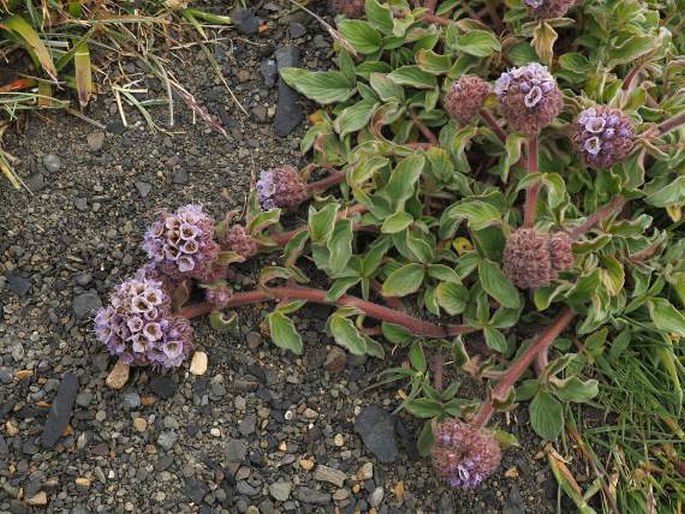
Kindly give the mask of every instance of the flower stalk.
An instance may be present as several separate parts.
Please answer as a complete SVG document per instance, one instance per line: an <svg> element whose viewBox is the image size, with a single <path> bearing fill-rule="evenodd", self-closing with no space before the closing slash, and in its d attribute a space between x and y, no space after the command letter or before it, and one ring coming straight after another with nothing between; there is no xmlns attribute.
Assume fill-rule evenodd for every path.
<svg viewBox="0 0 685 514"><path fill-rule="evenodd" d="M529 187L527 191L524 209L524 227L531 228L535 222L535 214L538 197L541 185L538 182ZM528 145L527 166L529 175L537 172L538 168L538 135L534 135L529 138Z"/></svg>
<svg viewBox="0 0 685 514"><path fill-rule="evenodd" d="M475 416L471 421L471 426L478 429L486 425L494 413L496 400L506 397L509 390L536 359L539 354L547 350L554 341L568 326L576 315L570 308L566 307L550 326L527 348L521 357L512 363L490 394L488 401L484 402Z"/></svg>

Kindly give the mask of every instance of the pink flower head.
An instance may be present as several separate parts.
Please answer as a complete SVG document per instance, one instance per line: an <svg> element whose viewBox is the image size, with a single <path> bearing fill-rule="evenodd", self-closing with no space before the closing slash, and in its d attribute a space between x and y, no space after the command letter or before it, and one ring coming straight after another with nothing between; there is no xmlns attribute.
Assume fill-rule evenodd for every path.
<svg viewBox="0 0 685 514"><path fill-rule="evenodd" d="M452 418L438 424L435 430L435 442L432 452L432 460L433 466L439 476L445 480L452 488L472 488L478 485L498 467L501 459L501 451L497 442L491 434L481 429L476 429L456 418Z"/></svg>
<svg viewBox="0 0 685 514"><path fill-rule="evenodd" d="M524 2L534 16L540 19L545 19L561 17L565 15L567 11L577 3L577 0L524 0Z"/></svg>
<svg viewBox="0 0 685 514"><path fill-rule="evenodd" d="M224 309L233 295L233 292L231 288L223 284L222 284L211 287L208 287L205 291L205 296L206 302L213 305L218 310Z"/></svg>
<svg viewBox="0 0 685 514"><path fill-rule="evenodd" d="M550 124L561 111L563 106L563 97L554 79L545 66L538 63L532 63L522 67L513 69L502 74L496 81L494 91L498 98L501 111L513 129L525 136L531 136L538 133L541 128Z"/></svg>
<svg viewBox="0 0 685 514"><path fill-rule="evenodd" d="M349 18L358 18L363 16L365 12L365 0L331 0L331 6L333 11L337 14L343 14Z"/></svg>
<svg viewBox="0 0 685 514"><path fill-rule="evenodd" d="M445 97L444 106L449 115L463 125L469 124L477 117L484 101L490 91L490 85L482 79L476 76L465 75L453 83Z"/></svg>
<svg viewBox="0 0 685 514"><path fill-rule="evenodd" d="M309 196L306 189L306 185L296 168L289 166L271 169L261 172L260 177L256 184L256 188L259 202L261 207L266 210L277 208L288 208L295 207L306 200Z"/></svg>
<svg viewBox="0 0 685 514"><path fill-rule="evenodd" d="M225 249L236 253L247 259L257 254L258 250L257 242L253 238L242 225L231 225L226 231L222 243L222 245Z"/></svg>
<svg viewBox="0 0 685 514"><path fill-rule="evenodd" d="M214 220L208 215L204 213L201 206L191 204L180 208L174 213L162 212L157 220L145 234L143 248L162 272L176 279L187 277L205 281L214 270L220 246L214 240Z"/></svg>

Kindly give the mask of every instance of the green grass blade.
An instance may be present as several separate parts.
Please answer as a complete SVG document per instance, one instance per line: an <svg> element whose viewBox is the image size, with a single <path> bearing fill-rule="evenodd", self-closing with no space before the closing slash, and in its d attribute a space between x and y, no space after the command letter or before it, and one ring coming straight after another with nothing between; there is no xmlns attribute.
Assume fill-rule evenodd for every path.
<svg viewBox="0 0 685 514"><path fill-rule="evenodd" d="M57 72L51 56L47 48L44 44L39 35L27 21L19 15L15 15L0 22L0 28L5 30L23 43L31 56L56 83L57 80Z"/></svg>
<svg viewBox="0 0 685 514"><path fill-rule="evenodd" d="M79 102L82 108L86 106L90 99L93 88L91 69L91 60L88 46L86 42L81 42L78 46L74 55L75 74L76 86Z"/></svg>

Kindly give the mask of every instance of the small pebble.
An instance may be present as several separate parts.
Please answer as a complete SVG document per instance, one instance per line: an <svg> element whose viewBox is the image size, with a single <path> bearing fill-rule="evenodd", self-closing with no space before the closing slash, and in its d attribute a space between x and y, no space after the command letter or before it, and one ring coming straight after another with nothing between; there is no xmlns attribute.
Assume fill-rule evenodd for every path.
<svg viewBox="0 0 685 514"><path fill-rule="evenodd" d="M203 375L206 373L208 366L208 358L206 352L196 351L193 355L189 371L194 375L198 376Z"/></svg>

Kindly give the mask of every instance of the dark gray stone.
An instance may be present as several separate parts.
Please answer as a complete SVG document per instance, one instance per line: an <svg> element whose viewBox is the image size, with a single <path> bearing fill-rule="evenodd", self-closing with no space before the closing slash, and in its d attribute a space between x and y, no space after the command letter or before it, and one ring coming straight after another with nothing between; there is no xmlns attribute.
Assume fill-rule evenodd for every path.
<svg viewBox="0 0 685 514"><path fill-rule="evenodd" d="M195 478L187 478L185 482L185 486L186 492L192 501L196 504L200 504L207 493L208 489L204 482Z"/></svg>
<svg viewBox="0 0 685 514"><path fill-rule="evenodd" d="M10 369L5 367L0 367L0 381L4 384L9 384L13 383L13 377L12 373Z"/></svg>
<svg viewBox="0 0 685 514"><path fill-rule="evenodd" d="M80 198L76 198L74 201L74 205L77 210L81 212L83 212L87 210L87 203L86 199Z"/></svg>
<svg viewBox="0 0 685 514"><path fill-rule="evenodd" d="M251 10L239 8L233 10L230 15L234 25L239 32L245 35L251 35L256 34L259 26L259 20Z"/></svg>
<svg viewBox="0 0 685 514"><path fill-rule="evenodd" d="M43 432L41 436L41 445L45 448L52 448L59 440L64 429L68 423L71 417L75 399L79 386L77 378L70 373L66 373L63 378L58 389L57 394L52 402Z"/></svg>
<svg viewBox="0 0 685 514"><path fill-rule="evenodd" d="M236 488L238 492L243 495L250 496L255 496L259 494L259 490L258 490L247 482L243 480L237 482Z"/></svg>
<svg viewBox="0 0 685 514"><path fill-rule="evenodd" d="M186 170L182 168L175 170L172 176L172 183L182 185L187 184L189 180L189 176Z"/></svg>
<svg viewBox="0 0 685 514"><path fill-rule="evenodd" d="M9 450L8 445L2 434L0 434L0 456L4 456L8 454Z"/></svg>
<svg viewBox="0 0 685 514"><path fill-rule="evenodd" d="M365 446L383 463L392 463L398 458L398 451L395 436L395 421L390 413L376 406L372 405L365 408L357 417L355 421L355 430L361 436Z"/></svg>
<svg viewBox="0 0 685 514"><path fill-rule="evenodd" d="M518 486L514 484L511 489L504 508L503 510L503 514L525 514L525 510L523 500L520 493Z"/></svg>
<svg viewBox="0 0 685 514"><path fill-rule="evenodd" d="M289 31L291 38L299 38L303 36L307 33L307 28L303 24L296 21L292 21L289 25Z"/></svg>
<svg viewBox="0 0 685 514"><path fill-rule="evenodd" d="M10 290L19 296L23 297L27 294L31 286L31 282L27 279L15 274L9 273L6 276L7 285L9 286Z"/></svg>
<svg viewBox="0 0 685 514"><path fill-rule="evenodd" d="M54 173L58 171L61 167L61 160L57 155L53 154L47 154L42 158L42 163L46 171L50 173Z"/></svg>
<svg viewBox="0 0 685 514"><path fill-rule="evenodd" d="M98 294L94 289L75 297L73 301L73 309L75 316L79 319L85 318L102 307L102 303Z"/></svg>
<svg viewBox="0 0 685 514"><path fill-rule="evenodd" d="M152 186L152 185L146 182L140 181L136 181L135 184L136 189L141 198L145 198L151 192Z"/></svg>
<svg viewBox="0 0 685 514"><path fill-rule="evenodd" d="M239 424L238 429L242 436L248 436L252 434L255 430L257 420L255 414L248 414Z"/></svg>
<svg viewBox="0 0 685 514"><path fill-rule="evenodd" d="M274 130L277 135L282 137L287 135L294 130L303 118L303 114L301 106L297 103L298 97L297 93L281 80L279 80L278 93L279 91L276 113L274 121Z"/></svg>
<svg viewBox="0 0 685 514"><path fill-rule="evenodd" d="M245 442L241 440L237 439L230 439L227 444L226 457L229 462L242 462L245 458L247 454L247 446Z"/></svg>
<svg viewBox="0 0 685 514"><path fill-rule="evenodd" d="M100 131L92 132L92 133L88 134L87 138L87 142L88 146L91 151L95 152L99 151L102 147L104 142L105 137L105 133Z"/></svg>
<svg viewBox="0 0 685 514"><path fill-rule="evenodd" d="M163 399L167 399L174 395L178 386L169 376L155 376L150 382L150 388L159 398Z"/></svg>
<svg viewBox="0 0 685 514"><path fill-rule="evenodd" d="M285 45L275 51L275 56L278 70L288 67L295 67L299 66L300 60L300 53L298 48L293 45Z"/></svg>
<svg viewBox="0 0 685 514"><path fill-rule="evenodd" d="M26 181L26 185L30 191L35 193L41 191L46 187L46 183L43 174L35 174L30 177Z"/></svg>
<svg viewBox="0 0 685 514"><path fill-rule="evenodd" d="M304 503L312 504L325 505L330 505L332 500L331 495L323 491L318 490L307 487L301 487L296 490L294 495L296 499Z"/></svg>
<svg viewBox="0 0 685 514"><path fill-rule="evenodd" d="M264 81L264 86L268 88L272 88L275 84L277 76L277 65L275 59L265 59L260 65L260 72Z"/></svg>

